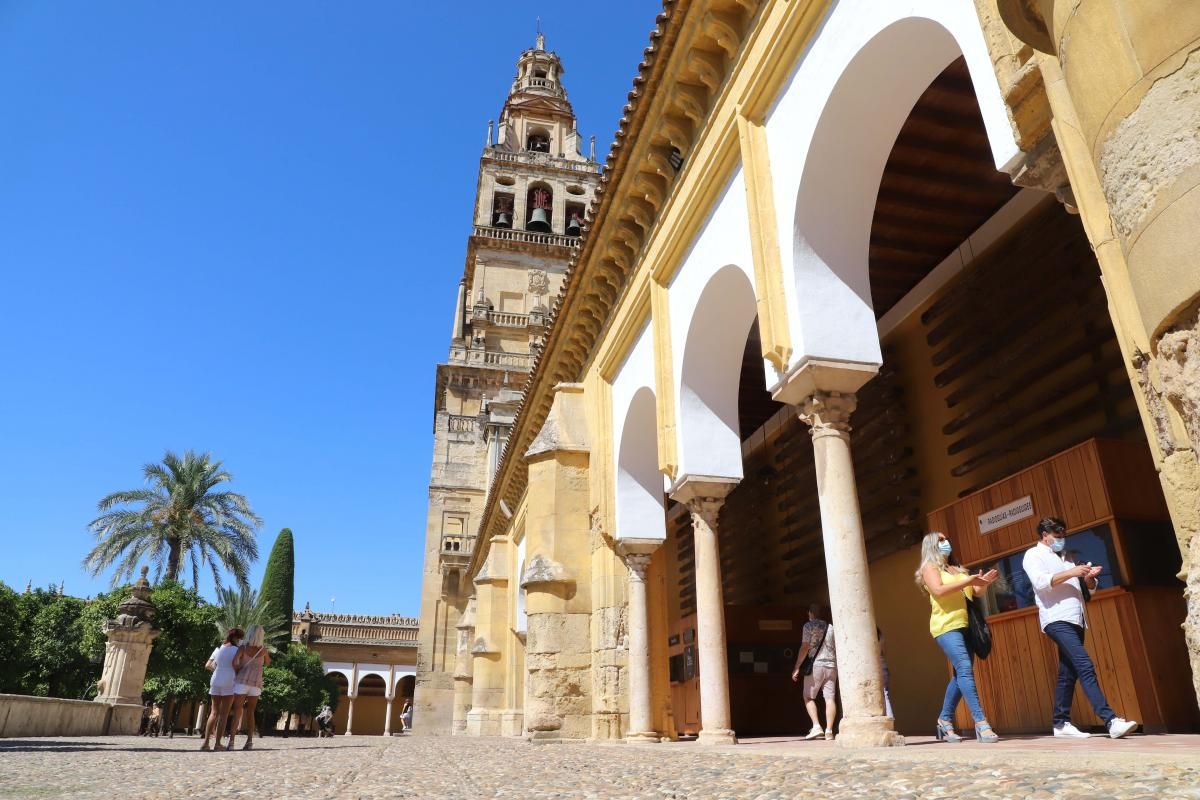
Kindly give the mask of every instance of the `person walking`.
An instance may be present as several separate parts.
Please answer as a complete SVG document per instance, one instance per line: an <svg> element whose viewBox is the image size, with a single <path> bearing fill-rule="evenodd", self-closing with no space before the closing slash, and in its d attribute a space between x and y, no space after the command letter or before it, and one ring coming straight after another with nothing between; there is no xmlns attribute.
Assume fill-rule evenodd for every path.
<svg viewBox="0 0 1200 800"><path fill-rule="evenodd" d="M1033 587L1042 631L1055 643L1059 654L1059 667L1054 697L1053 736L1061 738L1088 738L1090 734L1080 730L1071 723L1071 709L1076 682L1081 683L1085 694L1112 739L1119 739L1136 730L1140 723L1117 716L1109 706L1097 679L1093 663L1084 646L1086 623L1083 588L1094 590L1103 567L1089 563L1076 564L1064 554L1066 524L1057 517L1045 517L1037 524L1038 543L1023 554L1022 566Z"/></svg>
<svg viewBox="0 0 1200 800"><path fill-rule="evenodd" d="M404 732L411 732L413 715L413 706L411 698L406 698L402 709L401 716L402 727Z"/></svg>
<svg viewBox="0 0 1200 800"><path fill-rule="evenodd" d="M200 750L205 751L210 750L209 741L215 731L215 749L219 749L233 702L237 670L241 665L239 644L245 633L240 628L234 627L228 631L222 644L212 652L205 666L213 672L210 683L211 712L205 731L204 739Z"/></svg>
<svg viewBox="0 0 1200 800"><path fill-rule="evenodd" d="M929 596L931 608L930 633L950 662L953 672L947 686L935 733L937 740L956 743L963 739L953 728L954 712L960 700L965 700L975 723L976 740L983 743L993 743L1000 740L986 717L979 699L973 672L973 656L969 649L965 634L968 625L967 600L974 597L975 590L985 590L997 577L997 570L972 574L949 561L953 546L942 532L931 532L922 539L920 563L915 574L916 583Z"/></svg>
<svg viewBox="0 0 1200 800"><path fill-rule="evenodd" d="M809 606L808 619L802 630L802 640L792 677L795 683L803 676L802 692L807 712L814 725L804 739L811 740L823 735L816 703L817 695L823 695L825 701L826 723L824 730L824 739L831 740L835 739L834 722L837 713L836 686L837 681L836 654L833 625L825 621L823 607L816 603Z"/></svg>
<svg viewBox="0 0 1200 800"><path fill-rule="evenodd" d="M236 715L236 721L229 735L228 749L233 749L236 734L243 729L243 722L247 721L247 738L242 750L252 750L255 727L255 709L262 690L263 676L263 668L272 662L264 644L264 628L259 624L248 625L245 641L242 646L241 665L236 674L234 691L233 710Z"/></svg>

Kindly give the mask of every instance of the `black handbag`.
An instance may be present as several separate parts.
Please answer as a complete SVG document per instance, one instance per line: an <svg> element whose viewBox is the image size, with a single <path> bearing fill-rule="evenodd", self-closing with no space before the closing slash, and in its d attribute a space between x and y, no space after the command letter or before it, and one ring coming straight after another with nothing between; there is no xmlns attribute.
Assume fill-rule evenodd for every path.
<svg viewBox="0 0 1200 800"><path fill-rule="evenodd" d="M816 655L822 648L828 632L828 625L827 625L818 644L815 649L810 650L801 664L800 669L801 675L808 676L812 674Z"/></svg>
<svg viewBox="0 0 1200 800"><path fill-rule="evenodd" d="M977 600L967 596L964 591L968 621L968 625L964 632L968 649L977 657L982 660L986 660L992 649L992 637L989 625Z"/></svg>

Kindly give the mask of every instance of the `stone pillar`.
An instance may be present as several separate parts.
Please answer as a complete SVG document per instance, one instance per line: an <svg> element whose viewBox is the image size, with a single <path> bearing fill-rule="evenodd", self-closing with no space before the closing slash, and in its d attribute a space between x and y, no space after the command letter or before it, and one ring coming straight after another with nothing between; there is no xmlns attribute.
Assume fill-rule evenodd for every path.
<svg viewBox="0 0 1200 800"><path fill-rule="evenodd" d="M141 707L146 669L153 642L160 632L154 625L155 608L149 601L151 588L147 579L148 567L142 567L141 576L133 586L130 596L121 602L116 619L104 621L103 629L107 637L104 663L95 701L112 704L129 704Z"/></svg>
<svg viewBox="0 0 1200 800"><path fill-rule="evenodd" d="M884 715L883 686L866 551L849 439L849 419L856 405L855 394L818 391L805 400L800 409L800 418L811 427L825 556L837 654L838 679L843 711L837 742L849 747L902 745L904 739L894 731L893 721Z"/></svg>
<svg viewBox="0 0 1200 800"><path fill-rule="evenodd" d="M357 691L347 694L348 708L346 728L344 735L348 736L352 735L352 728L354 708L354 701L357 695Z"/></svg>
<svg viewBox="0 0 1200 800"><path fill-rule="evenodd" d="M738 479L706 476L683 476L672 489L672 498L685 504L691 513L694 540L698 655L700 679L701 729L698 739L699 744L735 744L736 737L731 725L727 654L718 534L718 515L726 496L738 483Z"/></svg>
<svg viewBox="0 0 1200 800"><path fill-rule="evenodd" d="M208 704L203 701L197 704L197 711L195 723L195 730L201 732L201 736L204 729L204 725L206 721L207 714L206 713Z"/></svg>
<svg viewBox="0 0 1200 800"><path fill-rule="evenodd" d="M1196 121L1200 116L1200 5L1162 0L1110 0L1104 3L1084 3L1079 0L997 0L1001 17L1015 36L1038 50L1057 137L1087 234L1099 261L1113 319L1150 441L1155 443L1160 478L1180 546L1188 586L1200 586L1200 430L1200 275L1195 258L1200 248L1200 142ZM1200 590L1188 588L1187 633L1196 695L1200 699Z"/></svg>
<svg viewBox="0 0 1200 800"><path fill-rule="evenodd" d="M392 725L393 702L395 698L394 691L385 695L386 704L385 709L385 713L384 736L392 736L391 723Z"/></svg>
<svg viewBox="0 0 1200 800"><path fill-rule="evenodd" d="M588 479L589 457L583 390L580 384L559 384L544 425L524 455L528 465L527 511L525 527L526 567L520 582L526 593L526 688L524 702L525 735L532 743L587 739L591 733L593 704L596 682L593 674L591 584L577 577L591 574L591 546Z"/></svg>
<svg viewBox="0 0 1200 800"><path fill-rule="evenodd" d="M470 649L474 639L475 597L468 600L465 612L461 616L456 626L457 636L457 645L455 665L453 673L454 691L452 724L451 735L464 735L467 731L467 715L471 708L472 694L472 676L473 658Z"/></svg>
<svg viewBox="0 0 1200 800"><path fill-rule="evenodd" d="M474 580L476 591L476 613L475 638L470 649L473 659L471 708L467 715L467 733L474 736L498 736L501 732L501 719L505 706L505 676L504 659L506 636L508 632L507 615L509 539L505 536L493 536L489 542L490 550L487 559Z"/></svg>
<svg viewBox="0 0 1200 800"><path fill-rule="evenodd" d="M646 573L652 557L652 552L660 543L654 540L642 547L622 541L623 559L628 569L628 609L627 620L629 644L628 649L629 725L626 741L633 743L659 743L661 739L653 724L649 630L649 620L646 585Z"/></svg>

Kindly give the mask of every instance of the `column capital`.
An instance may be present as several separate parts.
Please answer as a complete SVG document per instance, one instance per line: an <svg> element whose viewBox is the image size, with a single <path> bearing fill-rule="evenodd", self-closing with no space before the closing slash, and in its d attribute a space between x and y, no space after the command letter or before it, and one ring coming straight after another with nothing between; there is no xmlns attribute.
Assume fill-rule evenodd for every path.
<svg viewBox="0 0 1200 800"><path fill-rule="evenodd" d="M686 505L692 514L701 518L715 530L717 521L717 516L727 496L740 482L739 478L685 474L671 487L670 496L675 500Z"/></svg>
<svg viewBox="0 0 1200 800"><path fill-rule="evenodd" d="M797 408L799 418L811 428L811 435L815 439L827 436L847 437L851 429L850 418L857 405L856 395L852 393L817 391L805 399Z"/></svg>
<svg viewBox="0 0 1200 800"><path fill-rule="evenodd" d="M629 578L631 582L644 583L646 578L646 572L649 566L652 556L650 553L637 552L623 553L622 558L629 571Z"/></svg>

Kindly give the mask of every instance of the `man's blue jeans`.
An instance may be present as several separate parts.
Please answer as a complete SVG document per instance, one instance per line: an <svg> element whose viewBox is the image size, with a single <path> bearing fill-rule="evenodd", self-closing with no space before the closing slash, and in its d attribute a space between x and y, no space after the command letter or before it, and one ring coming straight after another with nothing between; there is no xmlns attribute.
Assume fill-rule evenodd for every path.
<svg viewBox="0 0 1200 800"><path fill-rule="evenodd" d="M986 720L977 692L973 672L972 656L967 646L964 634L965 629L956 629L945 633L935 638L935 642L939 645L951 663L955 674L950 678L946 691L940 718L953 722L955 710L960 700L964 699L973 718L978 723Z"/></svg>
<svg viewBox="0 0 1200 800"><path fill-rule="evenodd" d="M1107 727L1109 723L1116 715L1109 706L1097 680L1093 664L1084 646L1084 628L1072 623L1059 621L1048 624L1043 631L1057 644L1059 655L1059 669L1055 693L1053 725L1057 727L1070 722L1073 696L1077 680L1081 683L1085 694L1097 715Z"/></svg>

